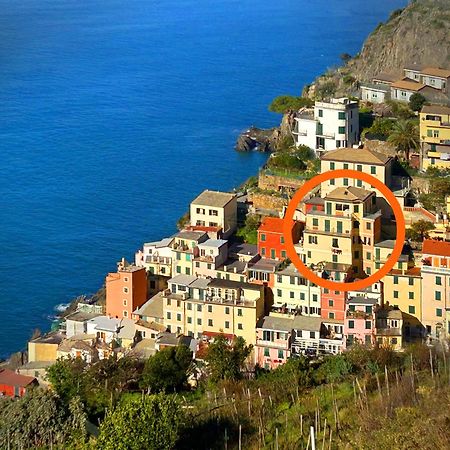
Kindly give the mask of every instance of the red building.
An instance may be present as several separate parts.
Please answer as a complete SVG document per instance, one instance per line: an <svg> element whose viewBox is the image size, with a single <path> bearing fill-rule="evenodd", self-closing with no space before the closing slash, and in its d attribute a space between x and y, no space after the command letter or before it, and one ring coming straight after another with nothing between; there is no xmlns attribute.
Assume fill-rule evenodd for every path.
<svg viewBox="0 0 450 450"><path fill-rule="evenodd" d="M20 397L24 395L27 389L33 386L38 384L36 378L19 374L11 370L7 369L0 369L0 394L12 397Z"/></svg>
<svg viewBox="0 0 450 450"><path fill-rule="evenodd" d="M345 310L345 305L346 293L342 291L331 291L325 288L321 288L321 317L325 319L329 319L344 320Z"/></svg>
<svg viewBox="0 0 450 450"><path fill-rule="evenodd" d="M258 253L265 258L281 260L287 258L283 233L283 226L284 220L276 217L265 217L258 230ZM292 235L294 244L299 242L303 228L303 223L301 222L293 221Z"/></svg>

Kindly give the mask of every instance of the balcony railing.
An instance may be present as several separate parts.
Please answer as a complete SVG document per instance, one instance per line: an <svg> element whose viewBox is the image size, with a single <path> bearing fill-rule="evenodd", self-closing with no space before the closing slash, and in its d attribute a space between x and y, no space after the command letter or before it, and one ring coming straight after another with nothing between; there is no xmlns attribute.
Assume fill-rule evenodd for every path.
<svg viewBox="0 0 450 450"><path fill-rule="evenodd" d="M368 312L357 310L355 311L349 310L346 311L346 316L347 318L358 319L368 319L372 318L372 313L368 313Z"/></svg>

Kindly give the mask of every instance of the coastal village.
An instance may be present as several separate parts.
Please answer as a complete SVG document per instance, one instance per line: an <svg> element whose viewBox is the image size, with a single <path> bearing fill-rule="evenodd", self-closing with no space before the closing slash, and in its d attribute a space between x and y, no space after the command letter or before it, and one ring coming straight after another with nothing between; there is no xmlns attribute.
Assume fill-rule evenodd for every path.
<svg viewBox="0 0 450 450"><path fill-rule="evenodd" d="M189 204L189 213L181 223L179 231L154 242L144 242L131 261L121 258L115 272L107 274L105 280L106 294L104 302L80 301L52 332L35 337L28 342L27 361L13 369L0 368L0 391L9 396L21 396L32 385L47 385L46 370L60 358L79 358L90 364L114 355L119 358L128 355L145 360L162 349L185 344L192 352L195 360L202 361L209 345L221 335L231 342L240 336L252 348L246 362L249 373L256 367L271 370L302 354L315 359L344 352L356 345L390 348L400 353L413 342L445 345L450 334L450 196L430 212L416 195L429 179L420 175L430 172L439 178L448 176L450 165L450 69L408 66L399 80L385 74L360 85L359 98L327 98L290 113L292 149L307 149L309 159L281 169L272 163L279 156L274 152L253 182L231 192L203 191ZM395 267L380 281L361 291L331 291L314 284L300 274L287 255L283 226L287 205L297 189L316 174L340 169L350 169L370 174L390 188L402 209L408 236ZM358 179L336 178L323 183L298 204L292 224L292 236L296 252L307 267L321 278L344 283L362 279L377 272L391 255L396 239L396 225L391 206L373 187ZM384 104L388 99L407 106L418 92L424 98L413 119L417 121L419 143L406 149L367 133L362 139L361 112L365 107ZM201 376L200 368L191 378Z"/></svg>

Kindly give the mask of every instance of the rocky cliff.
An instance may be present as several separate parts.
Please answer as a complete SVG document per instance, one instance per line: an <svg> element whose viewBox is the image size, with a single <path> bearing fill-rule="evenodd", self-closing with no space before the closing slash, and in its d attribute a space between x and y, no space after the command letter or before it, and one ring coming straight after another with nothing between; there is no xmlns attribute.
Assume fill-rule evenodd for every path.
<svg viewBox="0 0 450 450"><path fill-rule="evenodd" d="M366 40L359 55L351 60L348 64L349 71L359 80L368 80L381 72L400 72L405 65L416 64L447 68L450 67L450 0L417 0L410 3L406 8L392 12L388 21L378 26Z"/></svg>

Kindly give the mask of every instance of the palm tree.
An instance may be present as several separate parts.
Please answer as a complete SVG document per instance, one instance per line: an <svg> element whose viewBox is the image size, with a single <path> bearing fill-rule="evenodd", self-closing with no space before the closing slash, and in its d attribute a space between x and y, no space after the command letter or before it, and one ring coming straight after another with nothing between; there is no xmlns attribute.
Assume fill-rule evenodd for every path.
<svg viewBox="0 0 450 450"><path fill-rule="evenodd" d="M393 128L388 138L388 142L392 143L396 148L398 153L402 153L407 162L409 159L410 150L414 150L419 148L419 142L420 144L418 125L412 120L399 120L393 124Z"/></svg>

